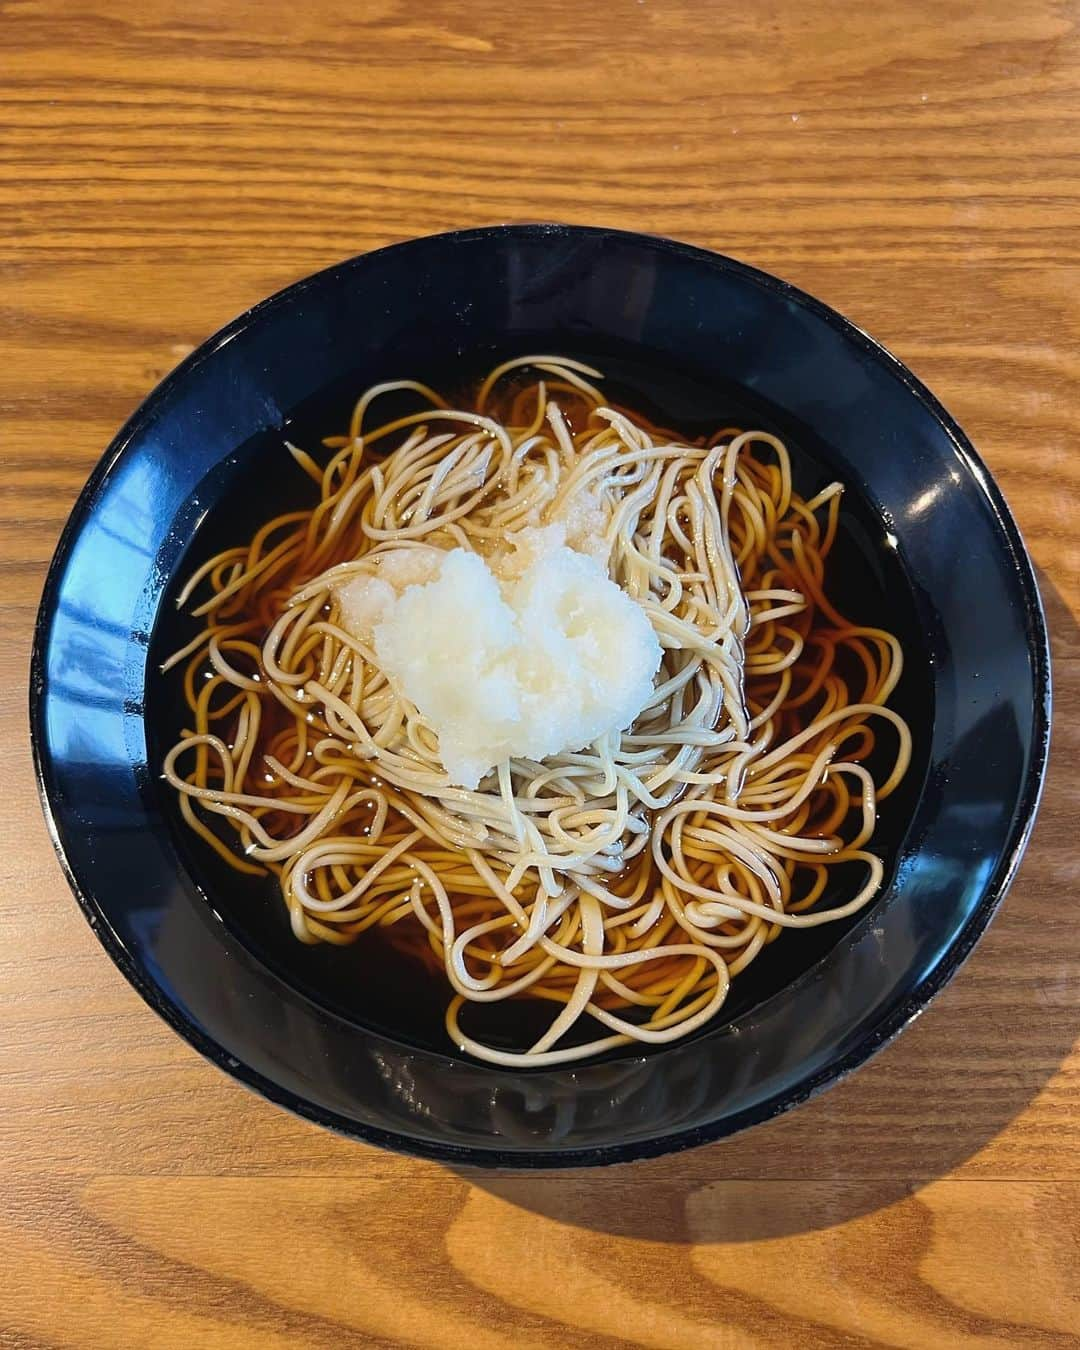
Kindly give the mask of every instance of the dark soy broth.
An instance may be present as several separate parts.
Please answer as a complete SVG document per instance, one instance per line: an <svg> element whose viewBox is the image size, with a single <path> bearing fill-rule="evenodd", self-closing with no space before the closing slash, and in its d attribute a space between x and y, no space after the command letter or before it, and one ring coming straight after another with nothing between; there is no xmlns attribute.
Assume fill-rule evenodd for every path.
<svg viewBox="0 0 1080 1350"><path fill-rule="evenodd" d="M154 785L179 855L213 911L261 961L313 1001L342 1017L403 1042L456 1055L442 1022L451 991L441 971L401 949L378 928L366 931L352 946L304 945L293 937L275 876L253 877L234 871L182 823L174 792L159 778ZM880 808L878 828L870 845L886 863L886 889L875 905L847 919L810 929L782 932L734 982L726 1004L704 1035L749 1014L777 991L806 974L857 927L873 922L874 909L884 900L900 859L906 829L923 784L932 715L925 652L902 562L883 517L849 485L843 497L838 537L827 562L826 590L836 607L854 622L885 627L898 636L905 653L904 675L889 704L908 721L914 736L913 762L902 785ZM345 432L353 403L366 386L382 378L421 378L460 406L472 406L467 392L487 370L513 353L492 350L448 369L368 372L330 387L294 410L283 433L268 432L242 445L204 480L189 506L190 543L165 596L151 643L151 669L195 635L200 624L176 610L175 597L194 568L224 548L247 543L259 527L278 514L314 506L319 490L286 453L283 437L309 451L323 464L332 452L321 448L322 437ZM600 386L610 399L690 438L729 425L762 428L783 437L791 454L796 488L806 498L841 473L830 469L829 449L744 390L695 379L693 372L673 368L663 355L590 350L587 343L566 339L554 349L594 364L606 375ZM465 1008L462 1023L470 1033L498 1048L525 1050L556 1012L551 1003L522 999ZM152 764L158 765L188 720L180 667L153 680L148 720ZM838 868L820 904L838 903L860 883L861 869ZM374 413L378 422L418 407L415 396L394 394L382 401ZM895 742L886 728L869 765L887 761ZM565 1044L594 1037L597 1024L583 1018ZM649 1051L635 1044L615 1053L636 1056ZM553 349L550 339L519 351Z"/></svg>

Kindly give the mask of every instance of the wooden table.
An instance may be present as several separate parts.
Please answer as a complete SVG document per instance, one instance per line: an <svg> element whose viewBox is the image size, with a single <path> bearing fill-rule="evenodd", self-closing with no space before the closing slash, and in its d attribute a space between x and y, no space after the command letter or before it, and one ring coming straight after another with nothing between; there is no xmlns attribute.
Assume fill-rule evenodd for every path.
<svg viewBox="0 0 1080 1350"><path fill-rule="evenodd" d="M1043 0L705 3L701 0L535 0L530 4L328 0L10 0L0 30L2 199L0 357L2 713L7 772L0 823L0 1345L11 1347L435 1347L1052 1346L1080 1344L1080 787L1080 457L1080 5ZM537 218L619 225L683 237L759 264L832 303L906 359L960 419L1002 483L1038 564L1056 649L1056 748L1041 818L1011 897L972 960L927 1014L868 1068L789 1117L718 1146L630 1168L571 1175L462 1175L333 1137L260 1101L203 1061L149 1012L102 952L67 891L39 816L27 742L24 684L35 608L49 555L78 488L119 424L177 359L242 308L297 277L359 250L446 227Z"/></svg>

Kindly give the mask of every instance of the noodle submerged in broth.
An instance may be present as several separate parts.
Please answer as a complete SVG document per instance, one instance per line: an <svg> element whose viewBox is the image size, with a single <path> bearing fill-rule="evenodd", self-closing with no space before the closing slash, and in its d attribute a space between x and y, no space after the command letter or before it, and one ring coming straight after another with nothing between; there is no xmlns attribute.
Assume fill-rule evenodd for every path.
<svg viewBox="0 0 1080 1350"><path fill-rule="evenodd" d="M902 648L890 632L849 622L828 601L827 560L837 534L842 488L835 482L805 501L793 489L787 449L772 434L728 428L692 444L603 399L594 369L564 358L536 356L506 363L484 380L471 409L450 408L428 387L407 380L370 388L357 403L347 434L327 439L321 457L290 445L296 464L319 485L318 504L273 518L246 544L223 551L195 571L177 601L200 621L199 634L164 665L182 665L188 724L162 765L187 825L237 870L275 874L297 940L345 945L382 934L442 969L449 984L446 1030L459 1049L491 1063L540 1066L585 1058L623 1044L671 1042L710 1021L723 1005L731 980L784 931L841 920L873 900L885 871L871 844L879 802L898 786L911 756L909 728L887 702L902 673ZM445 770L434 724L379 662L380 628L356 623L348 590L424 559L429 576L455 551L477 554L501 576L522 552L543 568L543 538L576 552L639 607L659 645L659 668L633 721L539 759L510 755L464 786ZM547 1031L517 1052L488 1046L468 1033L468 1006L524 996L552 1005ZM417 395L423 409L379 425L371 406L392 390ZM866 763L883 728L892 765L875 778Z"/></svg>

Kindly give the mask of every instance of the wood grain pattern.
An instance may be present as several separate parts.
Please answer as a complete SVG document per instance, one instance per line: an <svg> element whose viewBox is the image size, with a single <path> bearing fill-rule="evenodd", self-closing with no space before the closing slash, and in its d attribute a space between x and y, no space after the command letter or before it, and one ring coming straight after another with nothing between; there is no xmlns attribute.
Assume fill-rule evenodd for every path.
<svg viewBox="0 0 1080 1350"><path fill-rule="evenodd" d="M1080 863L1080 627L1080 9L1070 0L852 4L699 0L535 0L531 6L404 0L229 0L0 0L0 716L9 752L0 844L0 1345L15 1347L486 1347L1063 1346L1080 1344L1080 935L1072 905ZM599 1175L463 1175L337 1139L266 1105L209 1067L150 1014L104 956L70 899L38 816L25 729L25 678L33 613L48 560L75 493L119 423L189 347L264 294L349 253L442 227L538 218L618 225L681 236L769 268L834 304L905 358L961 419L1002 483L1040 568L1056 647L1056 742L1043 815L1010 899L973 959L924 1017L867 1069L789 1117L719 1146Z"/></svg>

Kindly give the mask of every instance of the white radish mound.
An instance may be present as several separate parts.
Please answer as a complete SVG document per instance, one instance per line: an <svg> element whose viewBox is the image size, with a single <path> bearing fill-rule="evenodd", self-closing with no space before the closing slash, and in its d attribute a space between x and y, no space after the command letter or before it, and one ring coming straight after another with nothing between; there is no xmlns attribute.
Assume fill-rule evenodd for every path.
<svg viewBox="0 0 1080 1350"><path fill-rule="evenodd" d="M585 747L610 732L627 729L650 699L661 660L661 648L643 608L611 579L594 559L567 547L547 531L534 531L497 575L481 556L458 548L425 565L431 579L398 587L408 570L381 567L379 577L360 577L338 588L340 622L357 636L372 641L378 664L398 692L412 702L439 738L439 756L452 783L473 790L487 773L510 758L542 759Z"/></svg>

